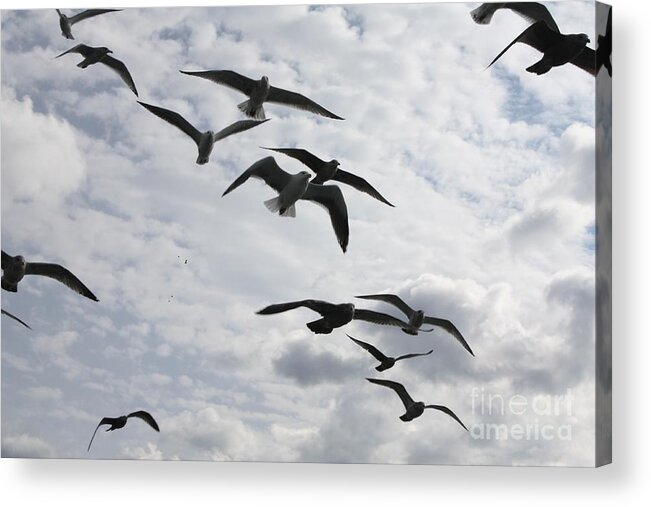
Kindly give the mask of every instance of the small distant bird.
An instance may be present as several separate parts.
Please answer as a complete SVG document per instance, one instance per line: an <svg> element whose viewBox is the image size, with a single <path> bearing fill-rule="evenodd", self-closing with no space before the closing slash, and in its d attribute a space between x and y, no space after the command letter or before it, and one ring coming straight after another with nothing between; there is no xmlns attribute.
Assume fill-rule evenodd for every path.
<svg viewBox="0 0 651 507"><path fill-rule="evenodd" d="M78 67L84 69L90 65L98 63L104 64L116 72L136 96L139 96L134 82L127 68L124 63L110 56L109 53L114 53L106 47L92 47L84 44L80 44L54 57L57 58L70 53L80 53L85 58L81 62L77 64Z"/></svg>
<svg viewBox="0 0 651 507"><path fill-rule="evenodd" d="M158 424L148 412L144 411L137 411L125 416L125 415L115 418L106 417L102 418L95 430L88 446L87 452L89 451L96 433L100 426L105 425L111 425L106 431L112 431L123 428L127 424L127 420L132 417L138 418L144 421L156 431L160 431Z"/></svg>
<svg viewBox="0 0 651 507"><path fill-rule="evenodd" d="M382 372L394 366L396 362L405 359L429 355L433 352L433 349L426 353L416 353L408 354L396 357L395 358L386 356L374 346L368 343L356 339L349 335L347 335L351 340L370 353L374 358L378 360L381 364L375 368L377 371Z"/></svg>
<svg viewBox="0 0 651 507"><path fill-rule="evenodd" d="M239 103L238 108L247 116L259 119L266 118L262 103L267 102L277 103L311 112L331 119L344 120L303 95L269 85L269 80L267 76L263 76L257 81L230 70L214 70L212 71L179 71L184 74L203 78L239 91L248 96L249 100Z"/></svg>
<svg viewBox="0 0 651 507"><path fill-rule="evenodd" d="M320 314L322 318L312 322L307 323L307 327L313 332L317 334L329 334L335 329L343 326L354 320L359 320L381 325L386 325L404 328L409 326L409 324L389 315L374 311L356 308L353 303L335 304L323 301L310 299L292 302L273 304L264 308L256 313L260 315L267 315L280 313L295 309L300 307L304 307Z"/></svg>
<svg viewBox="0 0 651 507"><path fill-rule="evenodd" d="M471 16L476 23L481 24L489 24L495 12L500 9L509 9L526 19L532 23L539 21L545 21L550 28L560 33L560 31L555 21L546 7L540 3L534 2L509 2L507 3L483 3L471 12Z"/></svg>
<svg viewBox="0 0 651 507"><path fill-rule="evenodd" d="M398 296L391 294L378 294L372 295L355 296L361 299L382 301L391 304L396 307L408 317L409 321L407 328L402 329L406 334L415 335L423 324L433 325L442 328L449 333L472 355L475 356L470 347L462 335L450 320L426 316L423 310L415 311Z"/></svg>
<svg viewBox="0 0 651 507"><path fill-rule="evenodd" d="M532 47L543 53L542 59L525 69L529 72L539 75L544 74L555 67L570 63L593 75L596 74L595 51L585 46L591 41L585 33L573 34L562 34L550 28L545 21L539 21L526 29L495 57L488 67L492 66L504 53L516 43L523 43Z"/></svg>
<svg viewBox="0 0 651 507"><path fill-rule="evenodd" d="M61 265L48 263L32 262L26 262L25 258L21 255L13 257L2 251L1 265L3 272L1 283L2 289L12 292L17 292L17 285L22 280L25 275L39 275L54 279L64 284L74 291L94 301L99 301L93 293L72 273Z"/></svg>
<svg viewBox="0 0 651 507"><path fill-rule="evenodd" d="M597 73L602 66L606 68L608 75L612 77L612 65L611 61L612 47L612 7L611 7L608 14L605 34L598 36L596 55L596 59Z"/></svg>
<svg viewBox="0 0 651 507"><path fill-rule="evenodd" d="M447 407L440 405L425 405L422 401L415 402L410 396L403 385L397 382L387 380L366 378L369 382L390 388L397 393L405 407L406 411L400 418L402 421L407 422L412 420L422 415L424 410L428 408L438 410L450 416L456 421L467 431L469 430L458 417Z"/></svg>
<svg viewBox="0 0 651 507"><path fill-rule="evenodd" d="M198 149L198 156L195 162L200 165L206 164L216 142L229 136L252 128L266 122L267 120L258 121L254 120L249 120L237 121L216 133L211 130L202 133L178 113L170 110L148 104L138 101L138 103L155 115L177 128L193 139Z"/></svg>
<svg viewBox="0 0 651 507"><path fill-rule="evenodd" d="M231 192L252 177L261 179L278 193L278 197L265 201L265 206L273 213L278 212L281 216L296 217L295 203L299 200L305 200L314 202L326 208L328 212L339 244L343 252L346 253L349 237L349 231L347 207L342 192L336 185L315 185L310 183L311 175L306 171L302 171L294 175L289 174L278 166L273 157L267 157L254 163L227 188L222 197Z"/></svg>
<svg viewBox="0 0 651 507"><path fill-rule="evenodd" d="M3 309L1 309L1 313L4 315L6 315L12 319L13 319L21 324L27 328L31 330L31 327L23 321L15 316L8 312Z"/></svg>
<svg viewBox="0 0 651 507"><path fill-rule="evenodd" d="M62 36L68 39L74 39L71 29L72 25L89 18L110 12L116 12L122 9L91 9L83 11L73 16L69 17L64 14L58 9L55 9L59 16L59 22L62 33Z"/></svg>
<svg viewBox="0 0 651 507"><path fill-rule="evenodd" d="M392 207L395 207L387 200L371 185L364 179L341 169L339 169L340 163L334 159L327 162L320 159L305 149L285 148L262 148L264 149L279 152L298 160L315 172L316 176L310 182L314 184L321 184L327 181L332 180L347 184L360 191L365 193L386 204Z"/></svg>

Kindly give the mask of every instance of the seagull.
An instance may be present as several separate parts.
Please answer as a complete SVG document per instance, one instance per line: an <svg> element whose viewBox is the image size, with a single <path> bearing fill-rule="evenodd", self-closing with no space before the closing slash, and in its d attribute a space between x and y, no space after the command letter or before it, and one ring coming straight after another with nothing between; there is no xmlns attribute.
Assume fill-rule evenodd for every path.
<svg viewBox="0 0 651 507"><path fill-rule="evenodd" d="M381 364L375 368L377 371L381 372L393 367L396 362L400 360L428 355L432 353L433 349L426 353L415 353L399 356L395 358L386 356L374 346L368 343L356 339L349 335L347 335L351 340L370 353L374 358L378 360Z"/></svg>
<svg viewBox="0 0 651 507"><path fill-rule="evenodd" d="M545 21L538 21L525 30L494 58L488 67L492 66L510 47L519 42L526 44L543 53L542 59L525 69L538 75L545 74L554 67L561 66L567 63L571 63L592 75L596 74L595 59L595 51L585 45L591 41L585 33L573 34L562 34L550 28Z"/></svg>
<svg viewBox="0 0 651 507"><path fill-rule="evenodd" d="M339 328L349 323L353 320L360 320L376 324L400 327L410 327L407 323L391 316L386 314L369 310L355 308L355 305L351 303L335 304L323 301L309 299L299 301L275 304L266 307L256 313L260 315L267 315L281 313L301 307L305 307L320 314L322 318L312 322L307 323L307 327L313 332L317 334L330 334L334 328Z"/></svg>
<svg viewBox="0 0 651 507"><path fill-rule="evenodd" d="M111 431L122 428L127 424L127 420L132 417L140 418L144 421L156 431L160 431L158 424L148 412L144 411L137 411L125 416L125 415L115 418L106 417L102 418L95 430L88 446L87 452L89 451L96 433L100 426L105 425L111 425L106 431Z"/></svg>
<svg viewBox="0 0 651 507"><path fill-rule="evenodd" d="M355 296L361 299L382 301L391 304L395 306L407 316L409 320L408 327L401 329L407 334L416 335L418 331L423 331L419 329L423 324L428 324L440 327L450 333L471 355L475 356L470 347L462 335L450 320L426 316L422 310L415 311L398 296L391 294L378 294L376 295L371 295Z"/></svg>
<svg viewBox="0 0 651 507"><path fill-rule="evenodd" d="M508 3L483 3L471 12L471 16L476 23L485 25L490 23L495 12L500 9L510 9L522 17L533 23L540 21L545 21L550 28L560 33L560 31L555 21L546 7L540 3L534 2L510 2Z"/></svg>
<svg viewBox="0 0 651 507"><path fill-rule="evenodd" d="M110 12L116 12L122 9L91 9L83 11L73 16L69 17L64 14L58 9L55 9L59 16L59 22L62 33L62 36L68 39L74 39L71 30L72 25L89 18Z"/></svg>
<svg viewBox="0 0 651 507"><path fill-rule="evenodd" d="M61 265L48 263L26 262L25 258L21 255L13 257L2 251L1 264L3 272L1 283L2 289L12 292L17 292L17 285L22 280L25 275L39 275L54 279L62 283L79 294L84 296L94 301L99 301L93 293L72 273Z"/></svg>
<svg viewBox="0 0 651 507"><path fill-rule="evenodd" d="M403 385L397 382L387 380L367 378L369 382L393 389L397 393L405 407L406 411L400 418L402 421L407 422L412 420L422 415L425 409L429 408L441 411L453 418L456 421L467 431L469 430L458 417L447 407L440 405L425 405L422 401L415 402L410 396Z"/></svg>
<svg viewBox="0 0 651 507"><path fill-rule="evenodd" d="M612 77L612 65L611 61L612 47L612 7L610 7L608 15L605 35L599 35L598 37L596 55L596 59L597 73L602 66L606 68L608 75Z"/></svg>
<svg viewBox="0 0 651 507"><path fill-rule="evenodd" d="M371 185L364 179L343 170L339 169L340 163L334 159L327 162L320 159L305 149L285 148L263 148L263 149L275 151L281 153L298 160L316 173L316 177L310 182L314 184L321 184L330 180L334 180L351 186L359 190L392 207L395 206L388 201Z"/></svg>
<svg viewBox="0 0 651 507"><path fill-rule="evenodd" d="M23 321L15 316L8 312L3 309L1 309L1 313L4 315L6 315L11 318L18 322L27 328L31 330L31 327Z"/></svg>
<svg viewBox="0 0 651 507"><path fill-rule="evenodd" d="M77 66L84 69L90 65L98 63L103 63L119 74L122 79L136 96L139 96L134 82L127 68L124 63L110 56L109 53L114 53L106 47L93 47L83 44L79 44L55 57L57 58L70 53L80 53L85 58Z"/></svg>
<svg viewBox="0 0 651 507"><path fill-rule="evenodd" d="M339 244L343 252L346 253L349 237L349 231L347 207L341 190L336 185L316 185L309 182L311 175L306 171L291 175L279 167L273 157L266 157L254 163L227 188L222 197L226 195L244 183L251 177L262 179L269 186L278 192L278 197L265 201L265 205L272 213L279 212L280 216L296 217L295 203L300 199L311 201L326 207Z"/></svg>
<svg viewBox="0 0 651 507"><path fill-rule="evenodd" d="M177 128L193 139L198 149L198 155L196 163L200 165L206 164L216 142L229 136L249 129L266 122L266 119L261 121L249 120L237 121L216 133L210 130L202 133L192 125L178 113L170 110L148 104L138 101L138 103L155 115Z"/></svg>
<svg viewBox="0 0 651 507"><path fill-rule="evenodd" d="M342 118L329 111L310 99L300 94L269 85L269 80L267 76L263 76L257 81L230 70L196 71L181 71L184 74L203 78L239 91L248 96L249 100L239 103L238 107L245 115L258 119L265 119L265 113L263 107L264 102L277 103L311 112L331 119L344 120Z"/></svg>

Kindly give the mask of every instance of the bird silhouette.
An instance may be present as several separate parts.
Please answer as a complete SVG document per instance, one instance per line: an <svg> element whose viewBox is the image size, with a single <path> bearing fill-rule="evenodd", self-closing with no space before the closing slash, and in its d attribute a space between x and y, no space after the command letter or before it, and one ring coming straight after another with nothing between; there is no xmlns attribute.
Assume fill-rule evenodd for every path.
<svg viewBox="0 0 651 507"><path fill-rule="evenodd" d="M87 452L89 451L96 433L100 426L105 425L111 425L106 431L112 431L123 428L127 423L128 419L133 417L138 418L144 421L156 431L160 431L158 424L151 415L151 414L145 411L137 411L132 413L115 418L106 417L102 418L100 422L97 426L92 436L88 446Z"/></svg>
<svg viewBox="0 0 651 507"><path fill-rule="evenodd" d="M428 355L432 353L433 349L425 353L414 353L403 355L396 357L389 357L385 355L377 348L370 344L356 339L349 335L347 335L352 341L367 351L376 359L382 363L375 368L375 369L380 372L387 370L394 366L396 362L405 359Z"/></svg>
<svg viewBox="0 0 651 507"><path fill-rule="evenodd" d="M139 96L134 82L125 64L109 55L112 51L105 47L93 47L82 44L78 45L56 56L56 58L72 53L77 53L83 56L84 60L77 64L78 67L84 69L91 65L98 63L102 63L117 73L135 95Z"/></svg>
<svg viewBox="0 0 651 507"><path fill-rule="evenodd" d="M433 409L438 410L450 416L462 426L466 431L468 430L462 421L458 418L454 412L447 407L442 405L426 405L421 401L417 402L412 399L403 385L397 382L387 380L366 378L369 382L383 386L392 389L400 398L406 410L405 414L399 417L402 421L407 422L412 420L422 415L425 409Z"/></svg>
<svg viewBox="0 0 651 507"><path fill-rule="evenodd" d="M99 301L95 295L71 272L62 266L57 264L34 262L27 262L24 257L20 255L13 257L2 251L2 255L1 264L3 272L1 283L2 289L12 292L17 292L17 284L27 275L39 275L54 279L62 283L79 294L84 296L94 301Z"/></svg>
<svg viewBox="0 0 651 507"><path fill-rule="evenodd" d="M184 74L199 77L241 92L250 98L246 101L241 103L237 106L245 115L258 119L265 119L265 112L262 106L264 102L277 103L307 111L332 119L344 120L303 95L269 85L269 80L267 76L263 76L257 81L230 70L214 70L212 71L179 71Z"/></svg>
<svg viewBox="0 0 651 507"><path fill-rule="evenodd" d="M91 9L85 10L75 15L69 17L64 14L58 9L55 9L59 16L59 23L63 36L68 39L74 39L71 29L72 25L89 18L106 13L119 11L122 9Z"/></svg>
<svg viewBox="0 0 651 507"><path fill-rule="evenodd" d="M260 315L267 315L280 313L302 307L307 308L315 312L320 314L322 318L312 322L307 323L307 327L316 334L329 334L335 329L343 326L354 320L359 320L381 325L394 326L404 328L408 328L409 324L389 315L374 311L356 308L352 303L335 304L323 301L310 299L299 301L275 304L266 307L256 313Z"/></svg>
<svg viewBox="0 0 651 507"><path fill-rule="evenodd" d="M414 310L398 296L393 294L377 294L371 295L355 296L361 299L382 301L391 304L396 307L408 317L409 321L409 327L403 328L403 332L414 336L423 324L427 324L442 328L454 337L470 354L474 356L473 352L463 336L450 320L426 316L423 310Z"/></svg>

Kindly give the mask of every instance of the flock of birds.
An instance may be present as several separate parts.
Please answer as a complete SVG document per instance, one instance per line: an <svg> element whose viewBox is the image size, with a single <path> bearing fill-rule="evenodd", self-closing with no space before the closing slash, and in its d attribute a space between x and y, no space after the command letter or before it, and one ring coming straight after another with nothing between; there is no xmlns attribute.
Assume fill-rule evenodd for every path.
<svg viewBox="0 0 651 507"><path fill-rule="evenodd" d="M331 181L347 184L389 206L394 206L364 179L341 169L338 160L324 161L306 150L297 148L264 148L296 159L315 173L314 178L308 170L291 175L279 167L272 155L258 160L240 175L224 192L224 197L252 177L261 179L279 195L263 203L269 210L282 216L296 217L295 205L300 200L311 201L326 207L341 250L345 253L348 245L349 233L347 206L339 186L324 184ZM470 12L473 20L480 24L489 24L495 12L501 9L510 9L533 23L512 42L490 63L489 68L515 43L524 43L543 53L542 58L525 70L542 75L555 67L570 63L595 76L602 66L612 75L610 56L612 47L610 13L605 35L599 36L597 52L586 46L590 39L584 34L562 34L546 7L536 2L516 2L512 3L485 3ZM267 77L255 80L230 70L207 71L179 71L183 74L203 78L243 93L249 98L236 106L248 119L237 121L216 132L201 132L177 112L142 102L137 102L151 113L180 130L193 140L198 149L197 164L207 164L215 142L250 129L268 121L263 106L266 101L300 109L334 120L344 120L302 94L271 86ZM415 310L396 294L357 295L359 299L382 302L397 308L406 318L401 319L386 313L358 308L352 303L337 304L311 299L269 305L256 313L263 315L277 314L304 307L319 314L321 318L307 323L308 329L316 334L328 334L354 320L395 327L412 336L439 328L455 338L462 347L474 357L473 351L461 333L451 321L443 318L427 316L423 310ZM98 298L68 269L58 264L26 261L22 255L12 256L2 251L2 290L17 292L18 283L27 275L39 275L59 281L82 296L97 302ZM84 59L76 65L83 69L100 62L114 70L137 97L137 87L125 64L111 55L111 49L78 44L55 58L78 52ZM369 382L394 390L403 404L406 412L399 418L406 422L418 417L428 408L443 412L467 430L463 422L446 406L415 402L401 383L368 377ZM379 373L391 369L398 361L431 355L433 351L406 354L395 357L387 356L373 345L347 335L352 342L365 350L380 363L376 368ZM95 429L88 447L88 452L100 426L109 425L108 431L124 428L130 418L140 419L156 431L161 431L151 413L141 410L117 418L103 417ZM73 40L72 27L77 23L99 15L119 11L119 9L90 9L69 17L57 9L62 36ZM2 313L30 329L24 321L2 309ZM426 330L422 326L434 326Z"/></svg>

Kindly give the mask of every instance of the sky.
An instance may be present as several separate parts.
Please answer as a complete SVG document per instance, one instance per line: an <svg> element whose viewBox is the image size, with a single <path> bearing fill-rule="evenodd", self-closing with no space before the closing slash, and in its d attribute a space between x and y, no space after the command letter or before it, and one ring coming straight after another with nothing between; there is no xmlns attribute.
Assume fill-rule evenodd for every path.
<svg viewBox="0 0 651 507"><path fill-rule="evenodd" d="M489 26L476 25L468 14L478 3L445 4L127 9L74 25L75 42L61 37L55 10L2 11L2 179L2 249L12 255L66 265L99 297L95 304L51 280L26 277L16 294L2 292L2 307L30 323L33 332L2 319L2 456L10 457L591 466L594 462L595 220L595 81L589 74L568 65L538 77L523 71L540 57L532 48L516 44L490 70L485 67L527 24L511 12L498 12ZM305 148L370 181L396 208L391 208L342 184L349 214L350 241L347 253L341 253L325 211L307 202L298 202L296 219L275 217L262 204L276 193L254 179L222 199L221 194L251 163L270 154L258 146ZM242 117L235 106L246 98L237 92L177 71L228 69L304 94L346 119L338 122L274 104L264 106L270 122L217 143L207 166L195 165L196 148L189 138L146 111L117 76L101 65L78 69L79 54L53 58L76 43L107 47L129 67L142 101L179 111L200 130L218 130ZM356 321L328 335L313 335L304 325L318 316L305 308L273 316L254 315L267 304L310 298L347 303L399 315L393 307L354 299L354 295L397 293L413 307L453 321L476 353L474 358L441 330L412 337L397 330ZM398 420L404 409L394 392L366 382L366 376L403 382L414 399L449 406L471 430L466 432L445 415L431 410L408 424ZM594 43L594 3L569 1L548 4L563 33L586 32ZM157 434L139 420L114 433L99 432L89 453L85 450L99 419L143 409L153 413L162 430ZM404 361L380 374L372 357L345 337L347 333L392 355L435 349L431 356ZM277 163L291 174L306 169L299 162L274 153ZM508 432L506 439L490 433L498 424Z"/></svg>

